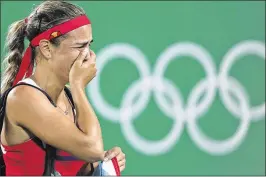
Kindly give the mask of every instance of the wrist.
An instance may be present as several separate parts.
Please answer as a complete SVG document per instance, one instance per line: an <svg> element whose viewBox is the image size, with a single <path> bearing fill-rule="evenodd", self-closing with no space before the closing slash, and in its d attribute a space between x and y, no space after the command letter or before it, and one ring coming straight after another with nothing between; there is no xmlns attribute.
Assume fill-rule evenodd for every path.
<svg viewBox="0 0 266 177"><path fill-rule="evenodd" d="M75 90L80 90L80 91L85 89L85 88L81 82L77 81L72 81L71 83L71 80L69 84L72 91L72 89Z"/></svg>

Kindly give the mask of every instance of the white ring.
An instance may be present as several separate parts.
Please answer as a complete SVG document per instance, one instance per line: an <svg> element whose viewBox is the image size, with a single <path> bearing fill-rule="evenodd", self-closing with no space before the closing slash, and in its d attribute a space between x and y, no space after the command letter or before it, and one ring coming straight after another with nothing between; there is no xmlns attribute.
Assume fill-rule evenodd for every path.
<svg viewBox="0 0 266 177"><path fill-rule="evenodd" d="M237 105L231 98L227 93L229 93L224 90L226 90L228 86L227 82L230 68L233 64L234 60L235 61L244 55L250 54L254 54L259 56L265 59L265 46L266 45L261 42L257 41L245 41L238 44L231 48L231 50L225 55L224 59L221 64L219 80L221 81L221 87L220 87L222 95L224 97L225 104L230 111L231 112L237 117L241 117L238 111L239 109ZM251 120L256 121L264 119L265 113L265 100L264 103L258 106L251 107L250 110ZM247 94L246 96L247 96L245 99L249 100Z"/></svg>
<svg viewBox="0 0 266 177"><path fill-rule="evenodd" d="M246 135L251 121L256 121L264 118L265 110L265 103L258 106L250 107L249 99L245 89L236 79L229 76L229 70L235 60L244 55L249 54L255 54L265 58L265 44L257 41L248 41L242 42L233 47L225 56L222 61L219 75L217 76L215 65L209 53L202 47L196 44L189 42L177 43L172 45L161 54L155 65L153 75L151 75L150 68L146 58L141 51L133 46L126 44L116 44L108 46L99 52L98 59L99 74L89 85L87 91L94 105L103 117L113 122L120 123L122 133L129 144L138 151L147 155L159 155L167 152L172 148L179 139L184 128L186 122L188 126L188 132L191 138L200 149L212 155L225 155L237 149L244 139ZM116 108L107 103L101 95L99 86L100 80L100 75L106 63L116 57L123 58L133 61L140 73L140 79L133 82L124 94L121 103L120 108ZM239 119L240 123L238 128L233 136L224 140L219 141L211 139L203 133L197 125L197 120L206 113L216 97L217 87L219 90L219 94L226 109ZM206 73L206 77L199 80L191 90L185 107L183 104L183 99L179 90L172 81L164 78L164 72L171 61L176 58L180 59L180 56L190 56L197 60L203 67ZM133 122L143 111L147 106L150 99L151 93L154 93L156 102L160 110L173 119L174 124L169 133L162 140L154 141L148 140L138 134L133 124ZM232 93L238 100L239 105L231 98ZM165 95L173 101L169 103ZM133 100L139 95L137 102ZM150 125L148 125L147 129L150 129Z"/></svg>
<svg viewBox="0 0 266 177"><path fill-rule="evenodd" d="M120 123L124 121L132 121L138 117L140 113L142 113L149 101L151 93L152 93L152 79L151 77L147 77L140 80L134 81L129 87L129 88L124 94L122 98L122 100L123 100L121 104L120 115L119 114L120 120L119 118ZM138 94L142 95L140 96L138 104L136 104L135 109L136 110L137 108L138 112L134 111L132 104L134 105L132 102L134 99ZM127 115L132 115L130 114L134 114L134 116L124 116Z"/></svg>
<svg viewBox="0 0 266 177"><path fill-rule="evenodd" d="M234 80L231 78L229 78L229 84L228 91L232 91L230 92L235 95L239 100L240 106L241 118L240 120L241 122L235 134L231 137L225 140L220 141L218 140L213 140L208 137L202 132L201 131L197 125L197 113L196 115L194 111L187 112L188 120L187 119L188 127L188 132L194 143L202 150L210 154L215 155L225 155L237 149L237 148L242 142L246 134L247 134L250 122L250 115L248 110L249 106L245 95L241 95L246 93L240 91L242 90L234 84ZM207 89L208 85L208 82L202 82L203 85L200 93L204 93L202 92ZM196 100L199 99L201 94L196 94Z"/></svg>
<svg viewBox="0 0 266 177"><path fill-rule="evenodd" d="M146 58L140 50L131 45L120 43L122 44L117 43L117 44L110 45L101 50L97 55L97 66L98 70L97 77L95 77L93 81L88 85L89 89L87 89L87 92L92 102L99 113L107 119L111 120L111 121L115 122L119 121L119 117L120 115L119 110L121 109L114 107L105 101L100 91L100 75L103 70L104 66L115 57L120 57L129 60L135 64L140 73L140 78L145 78L149 76L150 74L150 70L149 65ZM141 103L137 102L135 106L133 106L135 112L139 112L141 111L137 105ZM142 99L137 100L141 102ZM139 109L135 109L135 107L137 108Z"/></svg>
<svg viewBox="0 0 266 177"><path fill-rule="evenodd" d="M169 94L171 98L175 98L173 100L174 104L172 108L174 112L175 110L174 116L175 114L174 124L170 132L162 140L156 141L147 140L139 135L136 131L133 125L133 121L132 120L134 116L134 112L130 111L124 111L127 110L131 110L127 108L132 104L134 96L129 96L138 93L138 89L143 87L144 82L135 82L135 83L124 96L122 104L121 115L121 121L120 119L122 133L131 145L134 148L138 151L148 155L156 155L163 154L169 151L175 144L178 140L183 130L184 125L184 121L183 105L181 95L179 95L179 91L176 91L164 89L165 94ZM171 88L168 82L164 83L165 88ZM150 130L150 126L146 128ZM150 125L154 125L153 124L152 121ZM161 127L156 127L159 128Z"/></svg>
<svg viewBox="0 0 266 177"><path fill-rule="evenodd" d="M210 54L203 48L200 46L190 42L184 43L186 42L182 43L177 43L172 45L165 51L161 54L159 58L157 63L155 64L155 68L154 72L156 80L163 80L164 73L166 69L166 67L169 63L170 62L178 56L180 60L180 56L190 56L192 57L201 63L206 73L206 80L208 81L209 87L208 87L206 95L202 101L198 106L197 109L193 109L199 115L206 111L208 107L212 102L214 98L215 94L215 81L216 79L215 74L216 72L215 65L212 61ZM169 105L159 105L163 108L165 108L164 112L168 112L168 116L170 114L168 109ZM191 111L189 110L193 108L187 107L187 111ZM157 101L159 95L155 94ZM192 90L193 91L196 87L197 89L197 84ZM166 101L162 102L157 102L160 103L166 103ZM157 81L159 83L163 83L158 81ZM190 97L189 100L191 99Z"/></svg>

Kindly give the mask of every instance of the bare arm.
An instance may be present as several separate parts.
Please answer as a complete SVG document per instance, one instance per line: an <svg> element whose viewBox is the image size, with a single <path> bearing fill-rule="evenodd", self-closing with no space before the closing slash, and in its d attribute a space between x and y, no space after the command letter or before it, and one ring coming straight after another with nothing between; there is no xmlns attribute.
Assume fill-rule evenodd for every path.
<svg viewBox="0 0 266 177"><path fill-rule="evenodd" d="M73 89L73 98L77 107L78 115L78 119L81 130L76 127L74 123L67 118L54 107L49 101L44 94L39 91L38 90L28 86L19 86L10 92L8 97L6 110L8 115L8 118L11 119L19 125L28 129L35 135L46 143L70 153L78 158L88 162L93 162L103 160L104 154L103 146L99 123L92 109L86 101L84 90L77 89Z"/></svg>
<svg viewBox="0 0 266 177"><path fill-rule="evenodd" d="M95 114L94 111L91 106L87 99L84 89L75 86L71 88L71 90L73 98L77 111L77 119L78 125L82 132L86 134L89 134L96 139L100 140L97 142L99 147L103 150L103 144L101 135L101 128L98 119ZM84 115L90 115L90 118L84 118L83 119Z"/></svg>

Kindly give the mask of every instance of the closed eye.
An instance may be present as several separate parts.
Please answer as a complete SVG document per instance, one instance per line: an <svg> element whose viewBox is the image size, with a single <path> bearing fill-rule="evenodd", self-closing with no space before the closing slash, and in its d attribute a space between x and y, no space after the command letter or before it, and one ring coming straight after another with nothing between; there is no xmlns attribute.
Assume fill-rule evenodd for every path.
<svg viewBox="0 0 266 177"><path fill-rule="evenodd" d="M75 43L80 46L76 47L77 48L83 48L87 46L88 46L88 43L90 47L93 41L92 39L90 42L89 42Z"/></svg>
<svg viewBox="0 0 266 177"><path fill-rule="evenodd" d="M83 48L87 46L89 44L87 43L84 44L76 48Z"/></svg>

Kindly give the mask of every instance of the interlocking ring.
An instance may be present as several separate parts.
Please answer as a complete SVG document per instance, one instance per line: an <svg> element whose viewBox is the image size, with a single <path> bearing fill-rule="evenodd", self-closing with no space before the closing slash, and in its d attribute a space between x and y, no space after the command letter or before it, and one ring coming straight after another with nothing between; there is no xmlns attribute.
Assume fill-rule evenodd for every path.
<svg viewBox="0 0 266 177"><path fill-rule="evenodd" d="M194 143L203 151L212 155L224 155L236 150L243 141L248 131L249 126L251 121L258 121L265 118L265 102L259 106L251 107L249 101L248 95L242 85L228 73L234 61L240 57L247 54L255 54L265 59L265 44L258 41L243 41L232 47L222 60L219 74L217 74L216 68L211 56L203 47L191 42L175 43L162 52L158 59L153 74L151 71L145 55L138 49L131 45L121 43L109 45L100 51L97 55L97 65L99 72L96 78L90 83L86 89L93 104L99 113L105 118L121 125L122 132L130 145L138 151L147 155L157 155L165 153L172 149L181 136L185 124L187 124L188 132ZM140 79L132 83L124 94L119 108L113 107L104 100L100 92L99 86L100 74L103 70L104 65L109 61L117 57L123 57L133 62L137 67L140 72ZM201 131L197 124L197 120L207 113L217 95L219 95L226 109L241 120L238 129L232 137L220 141L211 139ZM180 56L190 56L197 60L203 67L206 73L206 77L199 80L191 90L188 98L187 105L184 105L182 96L178 88L169 80L164 77L164 73L170 61L176 58L180 58ZM138 134L133 125L133 120L137 118L146 107L153 92L156 103L161 111L170 118L174 119L174 125L168 134L162 140L156 141L148 140ZM229 93L233 94L239 101L239 105L234 102ZM164 95L168 95L172 100L172 104L168 103ZM132 102L139 93L140 97L135 103ZM205 94L204 99L198 104L199 98Z"/></svg>
<svg viewBox="0 0 266 177"><path fill-rule="evenodd" d="M182 132L184 125L183 121L184 121L183 111L182 104L183 106L180 93L168 82L166 81L161 85L165 88L160 91L171 96L173 103L171 107L173 112L171 114L175 118L173 127L167 136L165 136L162 140L158 141L153 141L147 140L139 135L135 129L133 125L133 118L136 117L134 113L131 109L133 100L136 95L140 92L142 92L145 87L145 80L140 80L134 83L128 90L124 95L122 104L121 109L121 116L120 122L122 131L125 137L131 145L139 151L149 155L158 154L162 151L167 151L173 147L175 143L179 138ZM151 93L151 91L158 92L157 87L152 86L147 88ZM149 101L149 97L145 102L144 108L146 107ZM150 83L152 82L152 78L150 78Z"/></svg>
<svg viewBox="0 0 266 177"><path fill-rule="evenodd" d="M240 102L240 108L241 122L236 133L232 137L222 141L214 140L211 139L201 132L196 122L199 117L197 115L197 111L193 111L196 109L196 104L200 97L203 93L209 87L208 82L203 81L201 87L199 86L200 89L194 95L190 97L188 103L190 106L191 110L187 112L188 128L188 132L190 136L200 149L211 154L216 155L224 155L236 149L240 144L243 140L247 132L249 126L250 120L250 114L248 110L249 106L245 96L245 92L241 92L242 90L240 86L234 85L236 83L234 79L230 77L229 79L229 83L228 91L235 95ZM221 84L221 82L217 82L217 87L221 87L219 83Z"/></svg>
<svg viewBox="0 0 266 177"><path fill-rule="evenodd" d="M233 47L226 55L221 65L220 76L221 86L219 87L221 91L222 97L228 110L236 117L240 118L241 116L238 110L239 110L237 104L233 101L229 95L225 90L229 88L228 81L228 77L229 71L234 62L242 56L248 55L250 54L257 55L265 60L265 44L261 42L257 41L245 41ZM251 110L249 110L252 121L257 121L265 118L265 101L264 103L258 106L253 107L249 108ZM248 96L244 94L241 95L246 96L244 100L249 100ZM236 80L234 80L238 86L242 85ZM241 92L241 94L245 92L243 88Z"/></svg>
<svg viewBox="0 0 266 177"><path fill-rule="evenodd" d="M98 54L97 55L97 62L98 74L97 72L98 77L95 77L93 81L89 84L91 86L91 90L87 93L90 95L92 103L94 104L104 117L110 120L115 122L119 121L120 115L120 109L112 106L105 101L102 96L100 92L100 75L103 70L103 67L110 61L114 58L117 57L123 58L127 59L131 61L136 65L138 70L139 70L141 78L145 78L149 76L150 74L150 70L149 65L146 58L142 53L141 51L132 46L128 44L117 44L105 48ZM136 104L134 105L135 107L133 108L135 113L140 113L142 108L143 102L146 96L147 96L151 93L147 92L146 92L140 96L140 98Z"/></svg>

